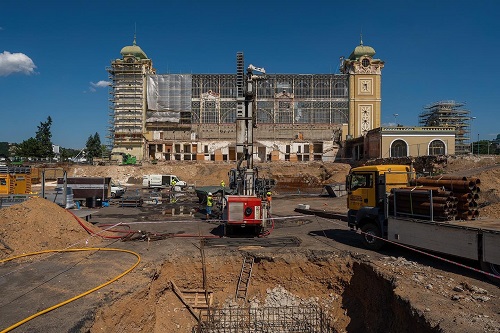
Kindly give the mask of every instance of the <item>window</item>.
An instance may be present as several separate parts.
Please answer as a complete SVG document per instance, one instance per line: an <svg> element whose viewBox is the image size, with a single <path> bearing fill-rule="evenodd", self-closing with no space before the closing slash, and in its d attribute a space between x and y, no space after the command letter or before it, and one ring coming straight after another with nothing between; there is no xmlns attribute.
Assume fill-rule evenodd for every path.
<svg viewBox="0 0 500 333"><path fill-rule="evenodd" d="M439 140L434 140L430 142L429 146L429 150L428 155L434 155L432 156L439 155L445 155L446 151L445 150L445 145L443 141Z"/></svg>
<svg viewBox="0 0 500 333"><path fill-rule="evenodd" d="M400 139L396 140L391 144L391 157L407 157L408 155L407 150L407 146L406 142Z"/></svg>
<svg viewBox="0 0 500 333"><path fill-rule="evenodd" d="M352 174L350 181L350 190L353 191L359 188L371 188L373 185L373 174L369 173L363 174L358 174L354 173L356 174Z"/></svg>

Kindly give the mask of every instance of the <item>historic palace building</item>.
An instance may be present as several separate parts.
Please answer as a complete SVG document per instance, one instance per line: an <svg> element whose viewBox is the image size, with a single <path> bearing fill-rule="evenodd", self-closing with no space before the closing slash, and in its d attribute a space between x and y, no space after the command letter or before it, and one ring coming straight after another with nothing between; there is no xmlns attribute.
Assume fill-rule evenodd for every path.
<svg viewBox="0 0 500 333"><path fill-rule="evenodd" d="M130 154L141 160L195 160L236 161L235 143L236 135L236 108L237 100L236 73L222 74L156 74L152 61L136 43L135 38L133 44L122 49L120 58L113 61L107 70L111 81L110 98L110 137L113 153ZM268 74L267 79L258 82L256 94L257 106L254 134L254 156L257 161L269 161L278 160L301 161L318 160L333 161L338 153L340 142L346 139L359 137L380 126L381 112L381 73L385 62L374 58L375 50L361 42L346 60L342 58L340 74Z"/></svg>

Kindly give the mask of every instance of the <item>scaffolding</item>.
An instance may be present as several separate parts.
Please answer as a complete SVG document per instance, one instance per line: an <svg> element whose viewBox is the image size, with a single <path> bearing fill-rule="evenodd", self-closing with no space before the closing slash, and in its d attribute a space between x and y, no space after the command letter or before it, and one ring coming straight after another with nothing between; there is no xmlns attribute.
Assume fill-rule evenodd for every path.
<svg viewBox="0 0 500 333"><path fill-rule="evenodd" d="M112 62L112 66L107 68L111 82L110 91L109 107L110 111L109 116L109 133L108 138L110 148L129 145L136 146L141 146L142 144L145 103L146 75L150 73L154 73L151 60L147 59L140 59L133 56L121 58Z"/></svg>
<svg viewBox="0 0 500 333"><path fill-rule="evenodd" d="M471 152L471 134L470 123L472 119L470 115L470 111L462 108L466 103L457 102L452 100L440 101L424 107L424 111L419 114L419 125L427 127L455 127L455 154L467 154Z"/></svg>

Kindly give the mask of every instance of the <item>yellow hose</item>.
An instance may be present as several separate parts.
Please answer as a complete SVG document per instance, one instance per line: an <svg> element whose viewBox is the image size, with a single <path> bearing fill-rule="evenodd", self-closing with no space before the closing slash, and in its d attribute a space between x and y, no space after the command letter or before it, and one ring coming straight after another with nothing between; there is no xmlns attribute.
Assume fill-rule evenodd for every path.
<svg viewBox="0 0 500 333"><path fill-rule="evenodd" d="M110 284L114 282L130 272L139 264L141 259L140 255L132 251L114 248L80 248L78 249L47 250L20 255L5 259L1 260L0 259L0 263L9 261L23 257L42 254L46 253L61 252L91 251L110 251L123 252L131 254L137 257L137 261L128 269L119 275L105 283L98 286L74 297L52 306L30 316L1 331L0 333L6 333L39 316L71 302L85 296Z"/></svg>

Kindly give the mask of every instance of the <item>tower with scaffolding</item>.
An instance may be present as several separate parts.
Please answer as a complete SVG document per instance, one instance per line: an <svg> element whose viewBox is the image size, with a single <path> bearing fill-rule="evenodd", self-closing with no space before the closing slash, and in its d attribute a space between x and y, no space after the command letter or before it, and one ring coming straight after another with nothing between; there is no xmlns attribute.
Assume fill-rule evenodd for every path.
<svg viewBox="0 0 500 333"><path fill-rule="evenodd" d="M419 125L421 126L436 127L455 127L455 154L467 154L471 152L471 128L470 124L471 120L470 111L463 108L465 103L458 102L451 100L446 101L440 101L424 107L424 111L421 112L419 116Z"/></svg>
<svg viewBox="0 0 500 333"><path fill-rule="evenodd" d="M110 86L110 123L108 139L108 144L114 153L130 154L142 158L143 154L144 140L143 136L144 132L144 122L146 110L146 78L148 74L155 74L152 61L136 43L136 39L134 35L133 45L122 48L121 52L122 58L112 61L111 67L106 68L109 74Z"/></svg>

